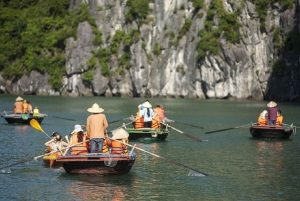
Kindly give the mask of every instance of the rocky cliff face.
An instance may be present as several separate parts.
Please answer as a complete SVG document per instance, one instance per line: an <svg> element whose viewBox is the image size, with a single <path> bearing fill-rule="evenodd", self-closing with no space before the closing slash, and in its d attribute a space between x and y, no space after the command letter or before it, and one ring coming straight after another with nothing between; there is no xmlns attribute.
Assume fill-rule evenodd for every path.
<svg viewBox="0 0 300 201"><path fill-rule="evenodd" d="M289 34L295 30L298 34L298 2L290 9L283 9L278 3L267 8L266 26L262 31L255 5L251 1L231 0L222 0L225 12L238 13L239 29L241 37L240 43L231 44L222 37L218 38L220 45L220 51L216 55L208 53L203 59L198 60L197 44L200 39L198 32L204 29L207 10L212 0L205 0L205 7L196 12L192 2L187 0L157 0L149 4L151 11L147 18L147 23L140 24L136 21L127 24L124 17L127 10L126 0L75 0L71 2L70 9L77 9L80 3L87 3L92 16L96 21L98 29L102 31L103 43L99 46L93 45L94 34L91 25L87 22L81 23L77 30L77 39L71 38L67 39L66 56L67 60L66 67L67 76L63 80L63 85L60 92L54 92L43 80L47 80L47 75L38 75L34 72L29 76L13 82L11 90L4 89L5 81L0 77L0 90L15 93L19 92L55 95L89 96L96 95L107 96L152 97L177 97L207 99L248 99L261 100L265 99L282 100L299 100L300 89L299 52L285 50L284 43ZM82 74L89 69L88 63L93 51L97 51L101 47L110 47L112 39L119 29L127 33L136 28L139 33L139 38L132 43L127 53L130 53L130 68L119 73L120 64L118 58L125 50L120 48L118 54L111 56L109 62L110 71L115 72L108 76L103 76L101 72L102 67L99 63L93 71L93 80L89 82L82 79ZM170 33L178 35L185 22L185 18L191 20L190 26L186 33L182 36L176 45L172 44L172 37ZM279 58L283 62L284 70L282 74L275 73L272 66ZM277 39L282 41L282 48L278 48L274 41L276 30L280 30ZM218 19L214 19L214 26L218 26ZM19 88L25 83L26 88ZM32 80L41 80L36 83ZM43 78L33 79L39 76Z"/></svg>

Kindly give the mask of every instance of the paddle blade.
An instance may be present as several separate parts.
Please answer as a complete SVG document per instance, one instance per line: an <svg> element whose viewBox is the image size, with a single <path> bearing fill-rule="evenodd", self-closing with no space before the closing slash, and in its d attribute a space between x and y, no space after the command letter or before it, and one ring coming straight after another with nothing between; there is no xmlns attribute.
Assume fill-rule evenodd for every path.
<svg viewBox="0 0 300 201"><path fill-rule="evenodd" d="M40 131L44 132L40 125L38 121L34 119L33 119L31 120L30 121L30 125L34 128Z"/></svg>
<svg viewBox="0 0 300 201"><path fill-rule="evenodd" d="M202 142L202 140L189 134L183 132L182 134L198 142Z"/></svg>

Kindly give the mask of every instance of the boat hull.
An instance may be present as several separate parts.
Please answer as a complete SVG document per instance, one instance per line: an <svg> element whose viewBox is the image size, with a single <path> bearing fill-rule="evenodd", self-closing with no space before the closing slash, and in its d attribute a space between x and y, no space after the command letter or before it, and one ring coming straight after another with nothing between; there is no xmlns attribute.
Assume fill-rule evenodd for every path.
<svg viewBox="0 0 300 201"><path fill-rule="evenodd" d="M6 123L13 124L30 124L30 120L34 119L38 121L40 123L42 122L45 116L48 116L44 114L45 115L41 115L38 117L33 117L33 115L31 114L27 116L28 115L20 114L8 114L0 116L2 117L8 122Z"/></svg>
<svg viewBox="0 0 300 201"><path fill-rule="evenodd" d="M278 139L289 139L292 133L294 132L293 127L287 126L267 126L269 125L264 126L256 125L252 125L250 128L250 132L253 138L259 138Z"/></svg>
<svg viewBox="0 0 300 201"><path fill-rule="evenodd" d="M166 129L156 130L148 128L135 129L133 128L126 128L125 130L128 132L129 136L129 140L145 139L160 140L165 140L169 134L169 131Z"/></svg>
<svg viewBox="0 0 300 201"><path fill-rule="evenodd" d="M54 168L62 167L62 163L56 160L57 159L57 155L48 155L43 157L43 162L45 167Z"/></svg>
<svg viewBox="0 0 300 201"><path fill-rule="evenodd" d="M62 163L64 170L69 174L74 174L95 175L117 175L124 174L128 173L131 169L135 161L135 155L124 154L120 155L112 154L88 154L86 155L82 155L60 156L57 157L57 162Z"/></svg>

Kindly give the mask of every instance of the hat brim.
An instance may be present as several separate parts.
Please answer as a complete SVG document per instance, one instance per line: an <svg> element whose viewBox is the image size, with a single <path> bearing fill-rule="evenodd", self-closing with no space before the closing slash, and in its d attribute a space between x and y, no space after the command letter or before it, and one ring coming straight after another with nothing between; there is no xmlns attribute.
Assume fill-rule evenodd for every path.
<svg viewBox="0 0 300 201"><path fill-rule="evenodd" d="M114 140L119 139L124 139L125 137L125 139L129 137L129 134L123 129L119 129L117 130L112 132L113 136L112 135L112 139L116 139Z"/></svg>
<svg viewBox="0 0 300 201"><path fill-rule="evenodd" d="M274 102L269 102L267 105L267 107L276 107L278 105Z"/></svg>
<svg viewBox="0 0 300 201"><path fill-rule="evenodd" d="M100 108L96 109L94 108L90 108L86 110L91 113L100 113L104 111L104 109Z"/></svg>
<svg viewBox="0 0 300 201"><path fill-rule="evenodd" d="M73 130L74 131L70 134L74 134L73 133L82 131L83 133L83 130L81 129L77 129Z"/></svg>
<svg viewBox="0 0 300 201"><path fill-rule="evenodd" d="M148 108L152 108L152 106L149 102L145 102L141 105L144 107Z"/></svg>

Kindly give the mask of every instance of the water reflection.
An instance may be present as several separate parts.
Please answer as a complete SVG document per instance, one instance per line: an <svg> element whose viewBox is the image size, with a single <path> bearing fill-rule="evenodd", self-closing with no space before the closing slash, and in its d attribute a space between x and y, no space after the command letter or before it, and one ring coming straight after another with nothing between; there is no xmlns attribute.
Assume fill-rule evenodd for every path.
<svg viewBox="0 0 300 201"><path fill-rule="evenodd" d="M282 171L283 159L283 142L281 141L258 141L257 144L257 152L258 150L257 161L259 172L258 177L263 177L272 173L278 177L281 177L280 174L276 174Z"/></svg>
<svg viewBox="0 0 300 201"><path fill-rule="evenodd" d="M135 179L133 175L127 174L129 175L107 176L92 176L82 175L74 176L75 180L71 181L67 189L66 190L69 195L76 200L103 200L120 201L125 200L128 193L128 188L130 188Z"/></svg>
<svg viewBox="0 0 300 201"><path fill-rule="evenodd" d="M13 125L15 129L16 134L17 133L26 134L27 133L28 127L31 127L28 125Z"/></svg>

